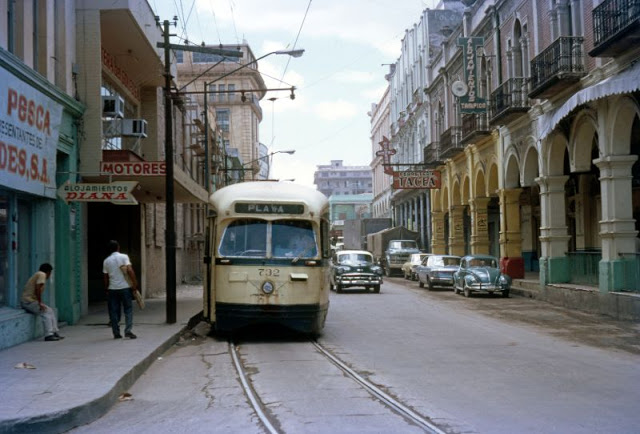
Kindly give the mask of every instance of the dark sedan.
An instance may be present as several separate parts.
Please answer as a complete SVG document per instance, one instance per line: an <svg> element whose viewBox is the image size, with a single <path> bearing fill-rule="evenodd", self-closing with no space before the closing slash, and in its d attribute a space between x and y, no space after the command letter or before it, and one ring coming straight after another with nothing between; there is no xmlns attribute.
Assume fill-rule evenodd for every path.
<svg viewBox="0 0 640 434"><path fill-rule="evenodd" d="M354 250L343 250L341 251L336 251L332 259L331 264L330 278L331 288L336 290L339 294L344 288L353 287L363 287L367 290L372 290L376 293L380 293L380 286L382 283L382 268L374 264L373 258L372 254L366 251Z"/></svg>
<svg viewBox="0 0 640 434"><path fill-rule="evenodd" d="M431 255L425 259L421 265L417 267L416 272L418 278L419 286L422 288L426 285L429 291L436 287L446 287L451 288L453 285L453 273L459 269L461 257L452 255Z"/></svg>
<svg viewBox="0 0 640 434"><path fill-rule="evenodd" d="M497 258L487 255L469 255L462 258L459 269L454 274L454 293L462 292L468 298L475 292L491 294L497 293L501 293L503 297L508 297L510 292L511 278L500 271Z"/></svg>

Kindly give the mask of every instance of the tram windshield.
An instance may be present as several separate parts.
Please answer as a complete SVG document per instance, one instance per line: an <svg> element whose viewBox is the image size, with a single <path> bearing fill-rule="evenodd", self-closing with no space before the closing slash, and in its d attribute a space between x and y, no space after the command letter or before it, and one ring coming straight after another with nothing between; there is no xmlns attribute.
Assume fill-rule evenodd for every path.
<svg viewBox="0 0 640 434"><path fill-rule="evenodd" d="M219 255L225 256L265 257L296 258L308 258L317 256L317 243L311 222L296 220L277 220L272 222L256 219L240 219L232 222L224 231L219 247ZM268 245L271 245L272 252L268 252ZM267 243L270 237L271 243Z"/></svg>

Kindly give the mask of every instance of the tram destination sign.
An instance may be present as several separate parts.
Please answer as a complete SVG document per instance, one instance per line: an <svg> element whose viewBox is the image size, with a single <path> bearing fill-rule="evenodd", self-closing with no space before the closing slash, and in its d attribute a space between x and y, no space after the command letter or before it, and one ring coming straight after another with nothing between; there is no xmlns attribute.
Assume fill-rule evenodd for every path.
<svg viewBox="0 0 640 434"><path fill-rule="evenodd" d="M240 202L235 204L235 213L256 214L304 214L304 205L300 204L263 203L254 203Z"/></svg>
<svg viewBox="0 0 640 434"><path fill-rule="evenodd" d="M406 171L395 171L393 175L392 189L439 189L441 186L441 174L439 170L408 170Z"/></svg>

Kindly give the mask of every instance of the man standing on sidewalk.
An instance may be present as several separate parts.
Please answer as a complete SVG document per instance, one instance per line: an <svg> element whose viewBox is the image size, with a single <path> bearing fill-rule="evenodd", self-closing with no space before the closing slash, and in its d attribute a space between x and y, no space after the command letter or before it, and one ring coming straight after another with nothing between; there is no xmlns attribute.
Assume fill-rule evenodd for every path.
<svg viewBox="0 0 640 434"><path fill-rule="evenodd" d="M50 277L53 269L51 265L47 263L40 264L39 270L29 279L24 288L21 298L21 304L22 308L31 313L35 314L39 314L42 320L45 331L45 341L57 341L64 338L58 334L58 324L55 311L53 309L42 302L42 295L45 289L46 280Z"/></svg>
<svg viewBox="0 0 640 434"><path fill-rule="evenodd" d="M118 241L112 240L108 244L110 255L103 261L103 273L105 288L107 292L109 316L113 333L114 339L121 339L119 323L122 306L125 317L125 337L132 339L138 337L132 332L133 320L133 309L132 305L133 295L132 291L138 291L138 286L136 276L129 259L128 255L119 252L120 247Z"/></svg>

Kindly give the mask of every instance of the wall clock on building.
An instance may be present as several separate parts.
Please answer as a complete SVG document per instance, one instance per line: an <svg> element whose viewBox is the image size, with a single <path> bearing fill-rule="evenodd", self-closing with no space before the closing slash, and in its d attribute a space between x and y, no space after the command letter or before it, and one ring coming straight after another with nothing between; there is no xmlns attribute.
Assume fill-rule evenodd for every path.
<svg viewBox="0 0 640 434"><path fill-rule="evenodd" d="M466 95L468 91L468 86L463 82L459 80L456 81L451 84L451 90L453 94L457 97L461 97Z"/></svg>

